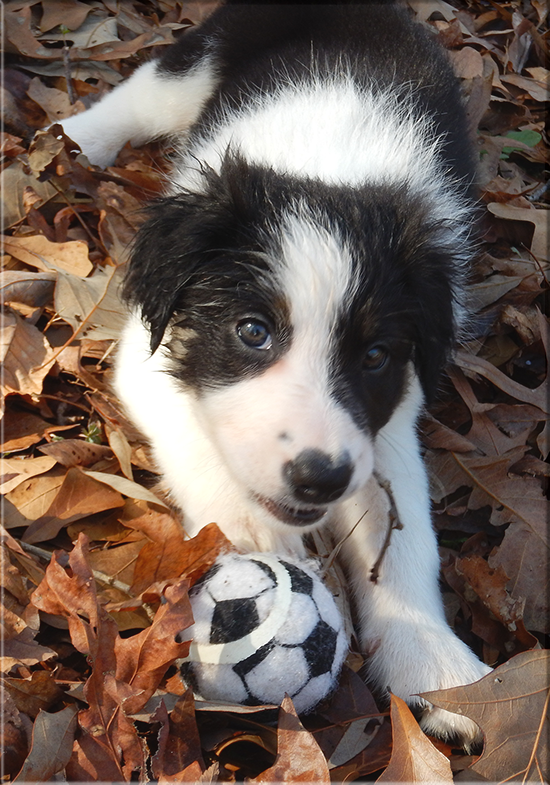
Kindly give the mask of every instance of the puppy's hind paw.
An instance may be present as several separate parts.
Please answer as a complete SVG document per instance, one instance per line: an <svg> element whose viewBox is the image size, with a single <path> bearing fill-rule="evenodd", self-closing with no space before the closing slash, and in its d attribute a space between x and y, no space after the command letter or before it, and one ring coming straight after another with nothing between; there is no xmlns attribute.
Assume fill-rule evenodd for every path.
<svg viewBox="0 0 550 785"><path fill-rule="evenodd" d="M463 748L468 753L481 747L483 740L483 735L478 725L472 720L467 717L434 706L426 702L419 719L420 726L425 733L439 738L447 742Z"/></svg>

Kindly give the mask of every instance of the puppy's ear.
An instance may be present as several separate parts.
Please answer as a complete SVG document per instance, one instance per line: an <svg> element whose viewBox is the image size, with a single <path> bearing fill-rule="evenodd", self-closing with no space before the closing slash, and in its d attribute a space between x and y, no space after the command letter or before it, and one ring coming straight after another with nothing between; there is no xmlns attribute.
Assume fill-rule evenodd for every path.
<svg viewBox="0 0 550 785"><path fill-rule="evenodd" d="M125 299L140 310L143 320L148 324L151 335L151 353L159 347L169 323L183 297L187 285L212 257L217 250L226 246L231 227L231 217L222 183L210 183L207 193L183 193L159 200L149 207L149 218L140 230L136 238L123 291Z"/></svg>
<svg viewBox="0 0 550 785"><path fill-rule="evenodd" d="M447 360L454 341L455 329L453 310L453 266L447 254L439 248L426 251L418 265L420 276L411 276L408 291L411 301L416 304L415 327L415 347L414 358L416 370L423 388L425 399L428 405L433 401L436 395L441 372Z"/></svg>
<svg viewBox="0 0 550 785"><path fill-rule="evenodd" d="M198 193L181 191L178 195L159 200L149 207L149 218L137 235L123 291L125 299L139 309L151 332L151 352L155 351L159 346L170 321L176 311L185 309L185 293L188 286L222 255L231 257L254 244L251 238L251 227L259 205L265 204L267 199L262 178L259 173L236 155L227 153L219 173L204 166L202 170L202 190Z"/></svg>

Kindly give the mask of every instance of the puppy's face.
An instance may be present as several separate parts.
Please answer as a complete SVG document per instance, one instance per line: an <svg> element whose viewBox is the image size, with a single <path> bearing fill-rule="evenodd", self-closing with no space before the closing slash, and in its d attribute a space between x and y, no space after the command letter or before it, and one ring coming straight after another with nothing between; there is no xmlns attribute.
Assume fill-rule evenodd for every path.
<svg viewBox="0 0 550 785"><path fill-rule="evenodd" d="M322 520L332 504L354 493L368 480L373 468L373 436L389 417L402 395L405 369L412 343L399 330L395 318L384 325L376 313L381 309L364 297L360 270L341 238L318 225L312 218L288 216L275 247L264 252L263 259L235 265L222 258L187 293L187 308L172 326L171 354L174 359L173 372L187 389L191 386L197 395L197 410L204 426L223 457L225 465L251 501L281 523L308 527Z"/></svg>
<svg viewBox="0 0 550 785"><path fill-rule="evenodd" d="M170 372L195 399L197 413L228 470L253 505L272 523L311 528L323 520L333 504L353 494L368 481L373 469L373 440L403 397L410 360L418 362L417 309L418 284L400 257L408 252L395 224L376 211L364 217L352 204L343 220L334 220L342 203L318 193L323 209L313 209L309 200L276 198L272 189L269 200L254 195L261 207L242 216L243 188L239 189L240 209L235 209L235 197L228 201L232 209L207 215L213 204L204 199L195 228L187 221L180 247L167 252L172 273L158 288L163 266L158 264L147 291L139 261L160 242L159 226L151 226L138 244L128 285L137 287L142 310L151 327L153 347L169 322L170 328L164 339L170 359ZM201 251L198 235L206 220L210 226ZM194 236L197 248L182 251L188 236ZM164 324L157 315L165 309ZM186 253L193 263L185 265Z"/></svg>

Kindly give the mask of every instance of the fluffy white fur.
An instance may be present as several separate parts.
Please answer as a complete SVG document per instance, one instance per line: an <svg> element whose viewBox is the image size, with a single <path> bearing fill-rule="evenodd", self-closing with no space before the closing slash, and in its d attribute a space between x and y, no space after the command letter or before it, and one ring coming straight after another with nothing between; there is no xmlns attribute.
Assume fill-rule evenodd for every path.
<svg viewBox="0 0 550 785"><path fill-rule="evenodd" d="M355 467L347 496L328 507L322 522L331 522L344 540L343 553L352 571L355 595L361 618L361 637L376 683L414 704L418 692L471 682L490 671L453 633L445 622L438 584L439 564L426 480L415 427L423 402L420 385L411 367L408 389L398 409L373 441L355 425L349 413L334 401L329 386L327 364L333 323L355 285L345 243L319 228L293 204L283 239L284 260L279 260L282 286L290 299L295 336L288 354L264 373L199 398L165 372L169 361L162 346L150 357L150 334L136 314L131 315L121 340L116 368L116 389L134 421L151 441L154 457L177 504L183 509L186 530L192 535L214 520L240 549L304 555L301 530L282 524L254 500L255 494L276 498L280 490L281 466L304 448L317 448L333 456L349 451ZM464 206L448 188L436 165L437 144L428 125L421 127L389 97L360 94L346 78L308 87L282 84L279 94L237 114L223 113L207 136L184 148L170 187L175 194L180 186L202 188L199 161L217 169L228 146L238 150L247 160L265 163L282 172L294 172L350 184L407 178L415 189L431 195L434 212L452 225ZM215 68L207 62L184 77L164 76L151 64L142 67L123 85L83 115L64 121L65 132L80 144L92 163L106 165L128 138L138 143L165 134L182 133L194 122L216 85ZM478 727L470 720L424 704L423 728L441 734L457 732L467 744L478 736ZM388 499L371 477L373 468L391 487L403 529L394 531L377 584L370 582L369 573L379 554L386 531ZM315 151L333 149L332 157Z"/></svg>
<svg viewBox="0 0 550 785"><path fill-rule="evenodd" d="M176 133L184 133L197 119L206 101L216 87L216 79L211 63L207 60L184 76L175 77L159 76L156 63L147 63L135 71L130 78L108 94L89 111L63 120L64 130L81 148L91 162L103 168L113 163L119 150L129 141L138 146L150 140ZM181 101L182 89L186 95L186 101Z"/></svg>

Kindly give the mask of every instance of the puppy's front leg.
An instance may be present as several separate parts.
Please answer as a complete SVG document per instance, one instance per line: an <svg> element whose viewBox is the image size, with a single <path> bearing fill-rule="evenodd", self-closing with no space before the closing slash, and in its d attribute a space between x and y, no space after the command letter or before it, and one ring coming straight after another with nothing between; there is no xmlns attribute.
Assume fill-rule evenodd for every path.
<svg viewBox="0 0 550 785"><path fill-rule="evenodd" d="M66 134L79 145L92 164L104 167L113 163L117 154L128 140L137 146L151 140L186 130L195 122L217 82L210 62L206 57L187 70L177 74L171 74L162 70L161 64L155 61L146 64L137 69L130 78L120 85L85 112L63 120L62 124Z"/></svg>
<svg viewBox="0 0 550 785"><path fill-rule="evenodd" d="M387 495L372 478L364 491L345 503L345 520L341 535L350 534L344 545L344 555L350 570L361 627L361 642L368 656L368 676L379 689L388 690L423 710L421 725L425 731L444 737L457 738L467 746L479 737L479 729L470 719L435 708L415 695L421 692L474 682L490 671L451 630L446 623L438 582L439 562L436 538L431 522L427 477L420 454L415 424L422 402L422 392L415 376L404 399L388 423L377 435L375 449L377 474L390 486L401 528L392 532L389 546L383 555L377 582L371 581L371 571L384 546L387 529L389 502ZM362 522L354 526L363 514Z"/></svg>

